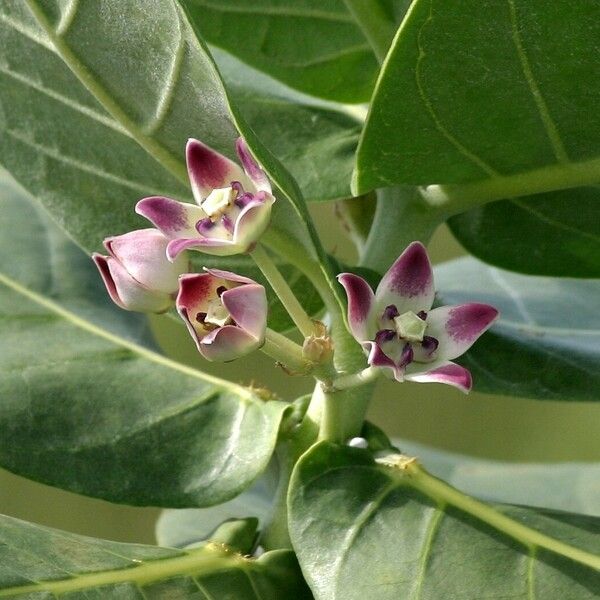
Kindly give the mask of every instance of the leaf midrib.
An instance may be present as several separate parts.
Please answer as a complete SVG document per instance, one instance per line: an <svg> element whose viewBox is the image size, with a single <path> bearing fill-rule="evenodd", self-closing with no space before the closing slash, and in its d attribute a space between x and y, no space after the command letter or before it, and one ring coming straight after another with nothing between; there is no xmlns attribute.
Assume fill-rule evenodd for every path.
<svg viewBox="0 0 600 600"><path fill-rule="evenodd" d="M0 283L22 296L27 298L42 307L59 316L74 326L120 347L128 350L142 358L200 380L204 383L235 394L243 401L253 401L253 396L251 391L244 387L209 375L175 361L114 334L87 321L56 303L27 288L4 274L0 272Z"/></svg>
<svg viewBox="0 0 600 600"><path fill-rule="evenodd" d="M201 573L205 570L214 570L238 565L242 570L246 571L245 559L239 555L221 545L209 543L199 549L190 551L177 556L147 561L143 562L137 566L106 570L83 574L79 574L71 578L65 579L38 581L34 583L0 589L0 598L10 597L15 595L32 593L38 591L47 591L57 595L102 586L130 582L141 586L178 576L193 576Z"/></svg>
<svg viewBox="0 0 600 600"><path fill-rule="evenodd" d="M59 56L85 87L100 103L119 124L123 126L140 145L167 170L185 185L189 184L186 168L182 160L176 157L155 138L146 134L143 127L133 121L94 76L92 72L82 63L72 50L68 43L55 31L37 0L25 0L33 15L50 40Z"/></svg>

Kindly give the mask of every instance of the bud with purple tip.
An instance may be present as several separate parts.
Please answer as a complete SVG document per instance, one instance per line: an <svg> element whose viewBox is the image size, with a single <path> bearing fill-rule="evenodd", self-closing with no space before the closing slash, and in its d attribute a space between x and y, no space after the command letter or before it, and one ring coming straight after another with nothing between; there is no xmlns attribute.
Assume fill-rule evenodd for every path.
<svg viewBox="0 0 600 600"><path fill-rule="evenodd" d="M140 312L157 313L165 312L173 306L175 296L178 290L178 277L188 269L188 259L182 254L173 263L166 259L166 249L169 240L156 229L144 229L129 232L123 235L106 238L103 242L109 256L94 253L92 257L101 275L111 299L123 309Z"/></svg>

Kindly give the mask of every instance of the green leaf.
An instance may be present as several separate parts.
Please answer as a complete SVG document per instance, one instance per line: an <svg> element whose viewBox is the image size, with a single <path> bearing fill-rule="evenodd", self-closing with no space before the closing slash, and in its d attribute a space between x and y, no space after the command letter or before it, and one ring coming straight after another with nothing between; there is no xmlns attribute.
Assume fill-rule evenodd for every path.
<svg viewBox="0 0 600 600"><path fill-rule="evenodd" d="M598 401L600 385L600 317L597 309L600 304L600 281L526 276L500 270L470 258L463 258L440 265L436 270L436 282L441 304L455 304L472 301L480 301L494 305L501 311L500 319L459 362L472 371L476 390L548 400Z"/></svg>
<svg viewBox="0 0 600 600"><path fill-rule="evenodd" d="M216 2L208 0L179 0L194 25L205 40L233 54L243 61L299 90L311 95L341 102L365 102L369 100L377 72L377 62L366 40L341 0L318 1L314 0L263 0L249 4L244 0L231 0Z"/></svg>
<svg viewBox="0 0 600 600"><path fill-rule="evenodd" d="M174 0L160 0L145 7L131 0L68 4L58 17L48 0L9 0L0 4L0 131L0 160L17 180L36 196L80 244L88 250L99 248L102 238L148 225L132 211L135 203L141 196L161 194L185 200L191 195L184 160L184 147L188 136L198 137L225 154L232 155L236 131L233 118L257 156L282 192L274 206L272 223L268 237L284 238L297 254L317 256L315 245L318 241L297 185L237 113L234 118L221 80L209 54L196 37ZM220 268L229 268L226 259ZM320 261L328 261L321 251Z"/></svg>
<svg viewBox="0 0 600 600"><path fill-rule="evenodd" d="M33 479L88 495L131 504L170 506L202 506L222 502L241 492L264 470L271 456L286 403L264 401L247 388L215 378L161 356L148 340L146 318L117 309L109 300L91 260L48 221L43 212L20 195L5 188L0 191L0 351L0 464L9 470Z"/></svg>
<svg viewBox="0 0 600 600"><path fill-rule="evenodd" d="M262 528L266 525L270 517L273 500L277 488L278 474L277 466L275 460L271 462L263 474L256 480L252 486L239 495L227 502L208 508L166 509L162 511L156 523L155 532L157 542L161 545L173 547L185 547L209 537L217 523L249 514L254 515Z"/></svg>
<svg viewBox="0 0 600 600"><path fill-rule="evenodd" d="M243 64L224 52L215 49L213 53L231 96L246 121L259 135L295 178L307 201L323 201L351 197L350 185L355 153L361 129L361 113L359 109L353 111L340 105L321 102L293 91L263 74Z"/></svg>
<svg viewBox="0 0 600 600"><path fill-rule="evenodd" d="M600 541L600 520L567 513L533 510L509 506L490 507L464 495L424 472L416 463L405 462L397 455L374 461L367 451L321 443L305 454L297 465L292 478L289 500L291 538L305 576L317 600L350 600L368 598L387 600L508 597L547 600L582 600L595 598L600 585Z"/></svg>
<svg viewBox="0 0 600 600"><path fill-rule="evenodd" d="M45 204L64 227L87 249L97 249L105 236L138 228L147 222L133 213L134 202L145 195L162 194L185 200L190 194L183 156L185 142L191 135L204 139L219 150L231 152L236 131L228 119L228 113L212 62L197 44L172 3L166 0L143 6L134 2L120 2L118 6L108 1L74 4L71 13L66 8L57 24L49 14L52 2L9 0L0 6L1 61L0 66L0 160L16 179ZM27 6L35 9L49 31L42 29ZM68 60L75 75L63 61ZM76 76L85 78L84 86Z"/></svg>
<svg viewBox="0 0 600 600"><path fill-rule="evenodd" d="M425 184L458 184L425 192L442 203L449 198L467 202L506 198L595 183L600 179L600 126L589 118L600 100L600 73L595 66L600 58L600 4L593 2L547 1L543 0L492 2L467 0L457 5L439 0L415 0L396 37L379 78L358 153L355 184L359 192L400 183Z"/></svg>
<svg viewBox="0 0 600 600"><path fill-rule="evenodd" d="M49 598L62 597L71 599L96 598L120 600L144 598L148 600L171 598L210 598L216 600L278 600L283 597L309 600L310 596L292 552L284 550L268 552L256 559L245 557L222 543L225 525L215 532L209 541L187 551L152 546L118 543L85 537L36 525L0 515L0 598Z"/></svg>
<svg viewBox="0 0 600 600"><path fill-rule="evenodd" d="M485 261L506 269L530 274L569 277L600 277L600 220L597 213L600 196L598 187L586 187L497 202L473 209L448 220L451 230L464 247L470 252Z"/></svg>

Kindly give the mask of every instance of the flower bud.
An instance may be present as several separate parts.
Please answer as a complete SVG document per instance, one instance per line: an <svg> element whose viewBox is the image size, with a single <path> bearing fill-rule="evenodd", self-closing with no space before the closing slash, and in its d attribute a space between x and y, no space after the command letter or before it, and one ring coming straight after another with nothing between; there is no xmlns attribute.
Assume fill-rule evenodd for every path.
<svg viewBox="0 0 600 600"><path fill-rule="evenodd" d="M188 262L183 254L172 263L165 257L168 240L163 234L154 229L134 230L123 235L111 237L104 240L104 245L109 255L105 256L95 252L92 257L101 275L107 290L112 300L123 309L140 312L159 313L167 311L174 304L174 297L178 289L178 277L188 269Z"/></svg>

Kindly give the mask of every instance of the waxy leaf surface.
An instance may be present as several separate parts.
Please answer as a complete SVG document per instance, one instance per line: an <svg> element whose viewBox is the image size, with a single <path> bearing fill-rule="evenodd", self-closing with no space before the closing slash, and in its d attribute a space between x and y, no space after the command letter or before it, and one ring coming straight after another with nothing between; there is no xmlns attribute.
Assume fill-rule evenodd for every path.
<svg viewBox="0 0 600 600"><path fill-rule="evenodd" d="M600 385L600 281L527 276L501 270L470 258L463 258L439 265L435 271L439 302L443 304L456 304L472 301L487 302L500 310L500 318L459 362L471 370L476 389L480 391L549 400L598 401Z"/></svg>
<svg viewBox="0 0 600 600"><path fill-rule="evenodd" d="M502 268L530 274L564 277L581 277L600 278L600 219L597 214L600 201L600 189L596 187L584 187L495 202L471 210L451 218L449 224L451 230L464 247L479 258Z"/></svg>
<svg viewBox="0 0 600 600"><path fill-rule="evenodd" d="M209 0L179 0L206 41L230 52L247 63L295 88L311 95L341 102L365 102L369 100L377 72L377 61L366 39L341 0L260 0L249 3L245 0L229 0L216 2Z"/></svg>
<svg viewBox="0 0 600 600"><path fill-rule="evenodd" d="M580 2L533 0L468 0L457 4L436 0L416 0L412 5L394 41L376 85L370 113L358 153L356 187L359 192L400 183L427 184L469 184L455 186L454 195L464 201L467 188L473 201L484 200L492 187L498 199L596 182L600 174L600 122L594 117L600 97L600 73L597 66L600 55L600 4L589 0Z"/></svg>
<svg viewBox="0 0 600 600"><path fill-rule="evenodd" d="M288 499L290 512L290 533L304 574L317 600L360 600L367 598L382 600L405 600L461 598L523 598L545 600L583 600L595 598L600 582L600 537L600 521L590 517L502 505L494 508L511 520L495 528L470 512L470 505L447 504L434 494L416 490L410 476L399 467L386 466L374 461L367 451L321 443L304 455L295 470ZM530 529L531 543L526 544L513 537L523 524ZM548 548L542 548L533 539L539 533L549 536Z"/></svg>

